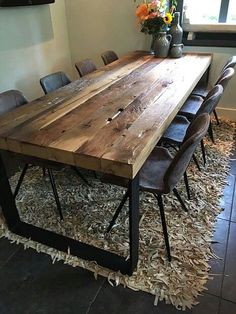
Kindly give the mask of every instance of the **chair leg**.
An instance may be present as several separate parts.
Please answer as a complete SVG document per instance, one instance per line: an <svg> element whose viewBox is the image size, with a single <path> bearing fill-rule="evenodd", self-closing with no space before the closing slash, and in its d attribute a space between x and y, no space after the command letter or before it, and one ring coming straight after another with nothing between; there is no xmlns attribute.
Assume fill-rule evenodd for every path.
<svg viewBox="0 0 236 314"><path fill-rule="evenodd" d="M71 169L73 169L80 178L89 186L91 186L87 180L81 173L77 168L78 167L72 166L71 165Z"/></svg>
<svg viewBox="0 0 236 314"><path fill-rule="evenodd" d="M43 177L47 176L46 175L46 168L44 166L42 169L43 173Z"/></svg>
<svg viewBox="0 0 236 314"><path fill-rule="evenodd" d="M193 160L195 163L199 171L201 171L201 169L197 159L194 153L192 157L193 159Z"/></svg>
<svg viewBox="0 0 236 314"><path fill-rule="evenodd" d="M218 125L220 124L218 116L216 111L214 108L213 113L217 122L217 126Z"/></svg>
<svg viewBox="0 0 236 314"><path fill-rule="evenodd" d="M209 126L208 131L209 135L213 143L215 144L213 132L211 120Z"/></svg>
<svg viewBox="0 0 236 314"><path fill-rule="evenodd" d="M15 199L19 191L21 185L23 181L25 175L29 166L29 164L25 164L20 176L18 181L17 185L13 194L13 195Z"/></svg>
<svg viewBox="0 0 236 314"><path fill-rule="evenodd" d="M180 203L185 212L188 212L188 210L185 205L176 188L174 188L173 191L176 197Z"/></svg>
<svg viewBox="0 0 236 314"><path fill-rule="evenodd" d="M171 255L170 251L169 240L167 228L165 217L164 207L162 199L162 196L157 194L154 194L158 202L158 204L160 211L161 220L163 232L166 248L168 259L170 263L171 261Z"/></svg>
<svg viewBox="0 0 236 314"><path fill-rule="evenodd" d="M60 203L57 191L55 182L53 174L51 169L47 168L48 173L49 175L50 181L52 188L55 200L57 205L57 209L61 220L63 220L63 217Z"/></svg>
<svg viewBox="0 0 236 314"><path fill-rule="evenodd" d="M189 200L191 199L190 190L188 181L188 177L186 171L184 173L184 180L186 188L187 195Z"/></svg>
<svg viewBox="0 0 236 314"><path fill-rule="evenodd" d="M116 210L116 211L107 229L106 228L106 233L109 233L113 226L118 216L126 201L129 196L129 190L127 190L124 196Z"/></svg>
<svg viewBox="0 0 236 314"><path fill-rule="evenodd" d="M177 152L178 152L179 148L177 148L174 144L170 143L167 144L172 148Z"/></svg>
<svg viewBox="0 0 236 314"><path fill-rule="evenodd" d="M202 138L201 143L202 157L203 157L204 167L206 164L206 157L204 143L204 142Z"/></svg>

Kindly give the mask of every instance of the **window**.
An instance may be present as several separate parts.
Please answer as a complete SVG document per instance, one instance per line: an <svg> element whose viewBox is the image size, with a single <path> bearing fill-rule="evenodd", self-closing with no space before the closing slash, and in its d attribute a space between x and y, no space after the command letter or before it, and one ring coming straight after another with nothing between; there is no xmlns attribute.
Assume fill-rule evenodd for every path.
<svg viewBox="0 0 236 314"><path fill-rule="evenodd" d="M227 23L232 23L236 24L236 1L230 0L228 11L227 19Z"/></svg>
<svg viewBox="0 0 236 314"><path fill-rule="evenodd" d="M182 13L182 24L184 31L184 43L188 45L218 46L227 46L232 47L236 46L236 0L200 0L196 1L190 0L178 0L178 8Z"/></svg>

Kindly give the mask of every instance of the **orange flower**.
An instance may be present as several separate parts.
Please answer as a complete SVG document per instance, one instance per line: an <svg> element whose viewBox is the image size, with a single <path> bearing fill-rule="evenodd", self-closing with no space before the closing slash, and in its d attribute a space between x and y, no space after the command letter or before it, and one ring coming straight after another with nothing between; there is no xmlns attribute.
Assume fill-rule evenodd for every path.
<svg viewBox="0 0 236 314"><path fill-rule="evenodd" d="M151 18L149 19L154 18L157 16L157 12L153 12L148 15L148 19Z"/></svg>
<svg viewBox="0 0 236 314"><path fill-rule="evenodd" d="M146 4L142 3L144 4L139 5L136 10L136 15L139 19L141 21L145 20L149 13L147 4Z"/></svg>

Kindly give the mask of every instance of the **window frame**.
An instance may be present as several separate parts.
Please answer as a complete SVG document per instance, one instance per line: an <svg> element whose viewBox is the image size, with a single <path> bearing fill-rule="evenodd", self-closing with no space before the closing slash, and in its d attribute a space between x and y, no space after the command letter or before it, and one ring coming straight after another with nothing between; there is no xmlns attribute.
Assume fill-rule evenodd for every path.
<svg viewBox="0 0 236 314"><path fill-rule="evenodd" d="M189 29L184 29L183 36L183 44L189 46L204 46L227 47L236 47L236 24L234 31L234 27L230 30L223 30L228 28L224 26L228 26L231 25L226 23L228 10L229 6L230 0L221 0L220 14L218 22L224 24L222 29L214 30L212 28L213 24L208 24L210 25L204 24L198 24L189 26ZM184 0L178 0L177 9L180 13L181 21L183 21L183 6Z"/></svg>

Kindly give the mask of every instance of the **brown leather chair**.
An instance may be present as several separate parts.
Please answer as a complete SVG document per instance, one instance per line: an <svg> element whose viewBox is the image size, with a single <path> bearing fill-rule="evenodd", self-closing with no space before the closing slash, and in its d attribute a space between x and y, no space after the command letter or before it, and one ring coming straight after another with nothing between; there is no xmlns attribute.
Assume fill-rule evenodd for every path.
<svg viewBox="0 0 236 314"><path fill-rule="evenodd" d="M191 127L188 131L185 141L175 156L174 158L167 149L163 147L155 147L146 161L140 171L140 182L139 180L140 190L152 193L157 200L159 206L164 237L167 252L168 260L171 261L171 256L167 228L165 218L164 208L162 200L162 195L167 194L173 191L184 210L187 211L185 205L176 188L177 184L186 171L188 165L197 146L205 135L208 129L210 121L210 115L205 113L198 116L191 125ZM117 177L110 175L105 175L100 179L105 183L109 183L128 188L128 179ZM129 190L127 190L110 223L106 231L109 233L129 195Z"/></svg>
<svg viewBox="0 0 236 314"><path fill-rule="evenodd" d="M20 91L16 90L9 90L0 94L0 114L3 114L15 109L16 108L23 105L27 104L27 100L26 99ZM29 164L34 164L34 160L35 162L37 158L29 157L25 156L20 158L18 154L16 157L19 161L24 163L24 166L18 181L17 185L13 194L15 198L16 197L19 191L19 190L29 166ZM45 168L48 172L50 181L55 199L57 205L57 209L61 219L63 219L60 202L59 199L55 183L55 181L51 167L49 167L49 165L43 166L47 168ZM9 157L14 156L14 153L9 153ZM50 162L50 166L56 166L51 162Z"/></svg>
<svg viewBox="0 0 236 314"><path fill-rule="evenodd" d="M82 77L88 74L97 70L97 68L94 62L90 59L86 59L75 63L75 66L80 76L81 77Z"/></svg>
<svg viewBox="0 0 236 314"><path fill-rule="evenodd" d="M45 94L47 94L60 88L71 83L71 81L67 76L65 73L60 71L61 72L57 72L53 73L41 78L40 80L40 84Z"/></svg>
<svg viewBox="0 0 236 314"><path fill-rule="evenodd" d="M114 51L110 50L106 51L101 54L101 57L104 63L104 65L107 65L117 60L118 60L118 56L117 55Z"/></svg>

